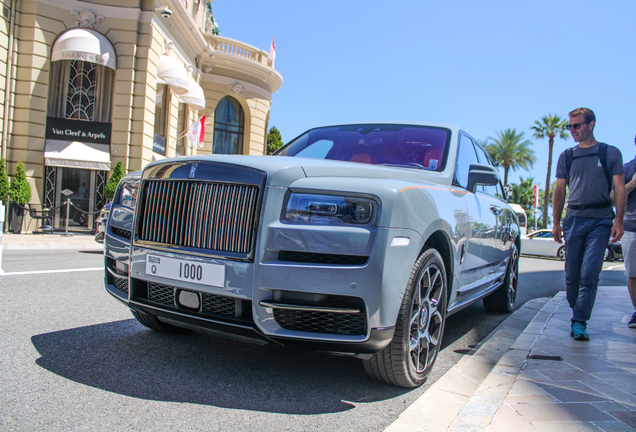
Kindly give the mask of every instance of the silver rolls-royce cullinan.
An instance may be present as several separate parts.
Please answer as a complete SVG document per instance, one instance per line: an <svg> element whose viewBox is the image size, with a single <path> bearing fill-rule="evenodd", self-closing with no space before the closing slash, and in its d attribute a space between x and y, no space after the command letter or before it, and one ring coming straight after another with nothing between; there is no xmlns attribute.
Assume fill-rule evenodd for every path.
<svg viewBox="0 0 636 432"><path fill-rule="evenodd" d="M415 387L425 382L441 346L446 319L451 314L481 299L487 309L510 313L516 298L520 242L517 218L507 204L495 167L482 147L459 127L445 124L362 123L322 127L308 130L271 156L201 155L161 160L148 164L141 175L129 175L120 182L110 213L105 238L105 283L107 291L126 305L141 324L158 332L177 333L189 330L207 330L359 357L370 376L398 386Z"/></svg>

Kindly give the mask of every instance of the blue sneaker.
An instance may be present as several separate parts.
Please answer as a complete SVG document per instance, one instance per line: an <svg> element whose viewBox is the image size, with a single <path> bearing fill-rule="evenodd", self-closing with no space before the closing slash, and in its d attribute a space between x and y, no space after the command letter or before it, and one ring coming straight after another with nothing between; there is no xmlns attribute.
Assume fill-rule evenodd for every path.
<svg viewBox="0 0 636 432"><path fill-rule="evenodd" d="M628 324L628 327L631 328L636 328L636 312L634 312L631 319Z"/></svg>
<svg viewBox="0 0 636 432"><path fill-rule="evenodd" d="M572 324L572 328L571 335L575 340L582 341L589 341L590 339L589 335L586 330L586 325L583 324L579 322L573 322Z"/></svg>

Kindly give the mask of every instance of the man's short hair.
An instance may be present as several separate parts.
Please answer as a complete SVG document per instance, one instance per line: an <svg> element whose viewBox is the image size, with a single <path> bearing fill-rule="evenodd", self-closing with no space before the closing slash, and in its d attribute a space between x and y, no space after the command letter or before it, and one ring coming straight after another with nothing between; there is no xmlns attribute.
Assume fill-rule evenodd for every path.
<svg viewBox="0 0 636 432"><path fill-rule="evenodd" d="M574 111L569 112L569 118L574 117L579 115L583 115L586 123L595 122L596 122L596 118L594 113L591 109L582 107L583 108L579 108L572 110Z"/></svg>

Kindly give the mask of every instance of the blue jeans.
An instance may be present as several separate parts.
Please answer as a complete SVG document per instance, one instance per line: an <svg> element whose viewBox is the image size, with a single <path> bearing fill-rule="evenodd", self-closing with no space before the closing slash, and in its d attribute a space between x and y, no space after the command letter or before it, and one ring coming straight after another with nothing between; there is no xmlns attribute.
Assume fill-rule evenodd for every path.
<svg viewBox="0 0 636 432"><path fill-rule="evenodd" d="M562 226L565 240L566 260L565 266L566 280L566 296L569 304L573 311L572 322L578 322L585 325L590 318L594 304L603 263L605 251L607 247L613 223L611 218L602 219L571 216L566 216Z"/></svg>

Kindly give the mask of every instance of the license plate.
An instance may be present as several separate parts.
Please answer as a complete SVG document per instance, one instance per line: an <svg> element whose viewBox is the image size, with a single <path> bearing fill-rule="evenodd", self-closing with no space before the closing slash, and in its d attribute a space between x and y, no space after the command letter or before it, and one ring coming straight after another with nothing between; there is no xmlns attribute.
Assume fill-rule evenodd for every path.
<svg viewBox="0 0 636 432"><path fill-rule="evenodd" d="M146 274L154 276L198 284L223 288L225 279L225 267L222 265L197 262L159 256L147 255L146 262Z"/></svg>

